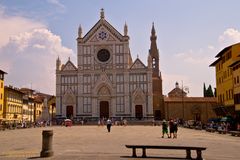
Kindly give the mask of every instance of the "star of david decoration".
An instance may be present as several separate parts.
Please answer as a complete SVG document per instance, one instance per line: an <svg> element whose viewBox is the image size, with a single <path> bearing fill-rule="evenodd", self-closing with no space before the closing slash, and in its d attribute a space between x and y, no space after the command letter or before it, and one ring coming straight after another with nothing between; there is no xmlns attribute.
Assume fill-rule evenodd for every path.
<svg viewBox="0 0 240 160"><path fill-rule="evenodd" d="M103 40L107 38L107 33L103 31L102 31L98 33L98 39L99 37L102 41Z"/></svg>

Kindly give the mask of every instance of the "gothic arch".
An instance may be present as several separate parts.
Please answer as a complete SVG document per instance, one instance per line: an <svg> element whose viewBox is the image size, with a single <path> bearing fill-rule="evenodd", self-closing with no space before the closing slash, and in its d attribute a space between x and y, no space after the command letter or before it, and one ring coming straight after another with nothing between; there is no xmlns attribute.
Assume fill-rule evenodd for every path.
<svg viewBox="0 0 240 160"><path fill-rule="evenodd" d="M104 86L101 86L101 89L100 87L97 94L100 95L111 95L111 93L109 89L106 85L102 85Z"/></svg>

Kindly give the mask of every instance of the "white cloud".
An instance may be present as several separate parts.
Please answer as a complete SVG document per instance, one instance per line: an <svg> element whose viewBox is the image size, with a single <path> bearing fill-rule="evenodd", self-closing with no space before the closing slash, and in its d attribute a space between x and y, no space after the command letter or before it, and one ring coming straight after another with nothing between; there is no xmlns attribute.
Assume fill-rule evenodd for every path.
<svg viewBox="0 0 240 160"><path fill-rule="evenodd" d="M35 28L39 28L46 27L44 24L28 19L23 17L15 16L9 16L5 14L5 10L3 6L0 6L0 34L1 32L0 41L0 47L6 45L9 40L9 37L23 32L30 31Z"/></svg>
<svg viewBox="0 0 240 160"><path fill-rule="evenodd" d="M240 31L236 29L232 28L229 28L225 30L221 36L220 34L218 41L219 39L219 42L224 48L228 46L233 44L238 43L240 42Z"/></svg>
<svg viewBox="0 0 240 160"><path fill-rule="evenodd" d="M170 90L174 88L174 85L177 80L180 84L181 80L190 88L190 92L189 96L202 96L203 83L205 82L208 86L210 83L214 89L215 85L215 73L214 68L209 66L215 59L215 55L224 48L230 45L240 42L240 31L236 29L232 28L227 28L220 36L216 37L216 42L213 42L214 45L209 45L204 48L196 49L191 49L175 54L173 58L171 57L165 57L167 62L167 60L171 59L171 68L166 68L167 74L163 75L163 81L164 93L167 94ZM164 64L166 62L162 62L164 67L170 64Z"/></svg>
<svg viewBox="0 0 240 160"><path fill-rule="evenodd" d="M175 54L174 58L181 60L182 62L189 63L189 65L198 65L200 64L205 65L211 62L211 57L212 59L211 55L205 53L208 53L207 48L205 49L201 49L194 51L191 49L183 53L183 52Z"/></svg>
<svg viewBox="0 0 240 160"><path fill-rule="evenodd" d="M0 41L0 68L7 72L5 84L9 84L13 85L17 87L32 87L32 88L46 93L55 94L55 63L58 55L62 59L65 63L68 57L76 58L72 50L67 48L62 45L61 38L49 31L45 25L22 17L10 16L5 15L4 10L0 6L0 34L1 32Z"/></svg>
<svg viewBox="0 0 240 160"><path fill-rule="evenodd" d="M214 50L216 48L214 46L210 45L208 47L209 50Z"/></svg>

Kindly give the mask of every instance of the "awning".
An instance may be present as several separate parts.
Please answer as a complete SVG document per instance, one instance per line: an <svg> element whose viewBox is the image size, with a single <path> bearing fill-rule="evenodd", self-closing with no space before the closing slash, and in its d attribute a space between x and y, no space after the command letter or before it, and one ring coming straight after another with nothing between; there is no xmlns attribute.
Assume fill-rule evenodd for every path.
<svg viewBox="0 0 240 160"><path fill-rule="evenodd" d="M235 106L216 106L218 107L214 108L214 110L217 116L223 116L234 115L235 113Z"/></svg>

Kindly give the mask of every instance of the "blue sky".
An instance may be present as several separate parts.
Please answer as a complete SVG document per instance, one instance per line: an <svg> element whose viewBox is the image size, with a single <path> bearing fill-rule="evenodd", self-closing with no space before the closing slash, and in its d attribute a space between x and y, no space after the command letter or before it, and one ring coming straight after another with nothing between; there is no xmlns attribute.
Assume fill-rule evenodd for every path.
<svg viewBox="0 0 240 160"><path fill-rule="evenodd" d="M53 94L55 93L54 70L56 57L59 55L64 63L69 55L76 64L76 40L78 27L81 23L85 35L99 19L100 8L104 8L106 20L114 26L119 32L123 33L123 28L125 21L128 26L128 31L130 38L130 47L133 59L138 56L146 65L148 52L150 45L150 34L152 22L154 22L158 38L157 43L160 53L160 69L162 73L164 94L167 94L174 86L176 81L188 87L190 91L189 96L202 96L203 83L210 84L215 88L215 73L213 68L209 68L208 65L215 60L214 57L220 50L229 45L240 41L240 25L239 21L240 17L239 11L240 1L234 0L225 1L221 0L202 1L182 0L183 1L175 0L129 0L114 1L106 0L64 0L0 0L0 31L1 35L0 42L0 68L10 73L6 77L6 84L10 84L20 87L28 87L31 85L35 89ZM44 61L40 63L39 61L34 62L30 57ZM45 72L41 77L36 73ZM23 81L21 78L21 72L25 77ZM42 41L44 36L48 43ZM46 83L45 81L51 81L51 83ZM27 66L32 63L32 67Z"/></svg>

